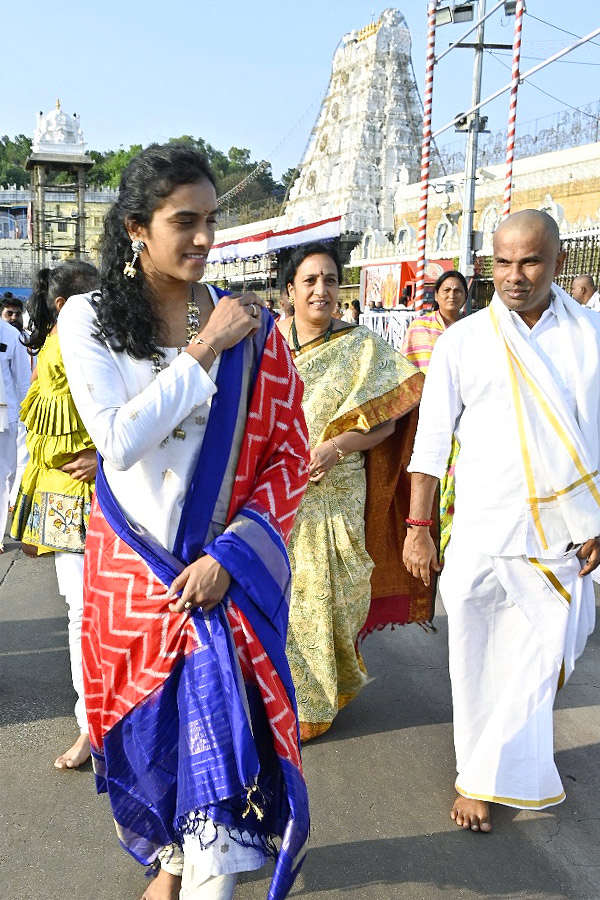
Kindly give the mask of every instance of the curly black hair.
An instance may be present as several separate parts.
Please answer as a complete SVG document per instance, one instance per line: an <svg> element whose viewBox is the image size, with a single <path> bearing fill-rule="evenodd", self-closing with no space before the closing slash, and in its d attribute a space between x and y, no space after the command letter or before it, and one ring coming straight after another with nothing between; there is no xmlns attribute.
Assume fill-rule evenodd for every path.
<svg viewBox="0 0 600 900"><path fill-rule="evenodd" d="M99 287L99 274L94 265L80 260L71 260L53 268L42 268L35 274L32 293L27 302L27 310L29 317L30 336L26 343L27 348L32 355L39 351L56 322L58 314L54 302L59 296L67 299L71 296L95 290Z"/></svg>
<svg viewBox="0 0 600 900"><path fill-rule="evenodd" d="M132 280L123 274L124 263L132 257L131 242L125 222L148 227L155 211L177 186L192 184L207 180L216 188L216 180L205 158L195 150L183 144L174 143L166 145L152 144L132 160L122 173L118 199L105 217L101 253L101 281L100 296L95 304L97 327L94 337L119 352L125 351L134 359L144 359L161 352L159 348L161 322L153 310L151 289L140 267Z"/></svg>

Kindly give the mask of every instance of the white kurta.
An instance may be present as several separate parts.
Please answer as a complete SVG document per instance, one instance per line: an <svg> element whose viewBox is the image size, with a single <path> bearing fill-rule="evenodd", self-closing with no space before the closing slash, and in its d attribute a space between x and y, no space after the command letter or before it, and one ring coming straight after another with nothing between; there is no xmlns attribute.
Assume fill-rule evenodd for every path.
<svg viewBox="0 0 600 900"><path fill-rule="evenodd" d="M595 311L600 311L600 292L596 290L590 299L586 304L587 308L589 308Z"/></svg>
<svg viewBox="0 0 600 900"><path fill-rule="evenodd" d="M511 392L505 375L506 361L486 309L458 322L439 337L432 354L419 411L419 422L413 454L408 470L443 477L454 431L461 447L455 470L456 496L453 530L467 529L479 551L493 555L533 555L538 546L532 541L526 513L525 499L527 495L520 446ZM576 383L572 360L561 337L558 321L551 305L532 329L528 329L519 316L512 314L516 326L548 369L576 418ZM588 317L600 340L600 318L589 312Z"/></svg>
<svg viewBox="0 0 600 900"><path fill-rule="evenodd" d="M553 757L552 708L558 682L568 676L594 625L594 597L590 578L578 579L580 565L574 550L565 546L562 557L541 553L527 510L527 487L505 351L493 328L489 310L481 311L458 323L439 337L433 352L421 402L418 428L409 471L443 477L454 431L461 447L456 466L456 497L454 523L439 588L448 614L458 791L468 796L528 808L543 808L565 798ZM581 387L578 364L563 337L553 303L531 330L515 313L510 313L515 329L544 365L577 421L577 397ZM600 317L586 311L591 337L600 347ZM598 448L597 429L589 443Z"/></svg>
<svg viewBox="0 0 600 900"><path fill-rule="evenodd" d="M85 296L74 296L67 301L59 316L59 337L69 384L76 406L92 440L103 458L107 480L118 502L130 522L142 525L167 549L172 550L189 482L201 448L212 397L216 391L217 360L208 373L187 353L178 353L178 348L164 348L166 369L154 376L151 360L137 360L124 353L115 353L90 336L95 329L93 308ZM172 431L179 426L186 432L185 440L174 439Z"/></svg>
<svg viewBox="0 0 600 900"><path fill-rule="evenodd" d="M31 373L30 358L25 347L20 341L21 333L11 325L0 318L0 375L3 381L4 389L4 403L6 403L8 424L18 422L20 406L29 388L31 381Z"/></svg>
<svg viewBox="0 0 600 900"><path fill-rule="evenodd" d="M28 353L20 341L20 331L0 318L0 378L1 382L0 395L0 548L2 548L8 515L9 498L15 477L17 465L17 443L19 408L29 388L31 377L31 370Z"/></svg>

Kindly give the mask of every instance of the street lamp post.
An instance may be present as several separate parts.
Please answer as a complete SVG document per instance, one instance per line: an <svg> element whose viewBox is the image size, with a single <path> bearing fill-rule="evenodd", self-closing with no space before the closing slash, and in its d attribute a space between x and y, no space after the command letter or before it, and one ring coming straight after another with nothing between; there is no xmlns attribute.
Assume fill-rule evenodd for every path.
<svg viewBox="0 0 600 900"><path fill-rule="evenodd" d="M474 215L478 137L481 127L481 118L477 110L468 117L468 129L466 154L464 196L458 270L466 277L471 277L474 273L472 239ZM481 98L481 87L485 24L484 20L486 0L479 0L478 7L478 23L473 76L472 107L478 106Z"/></svg>

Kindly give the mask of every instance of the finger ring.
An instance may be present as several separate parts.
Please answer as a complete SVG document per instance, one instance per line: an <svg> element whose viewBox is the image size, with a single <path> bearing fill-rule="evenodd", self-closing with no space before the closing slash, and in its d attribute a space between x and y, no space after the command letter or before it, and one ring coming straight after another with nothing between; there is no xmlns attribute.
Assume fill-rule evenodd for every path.
<svg viewBox="0 0 600 900"><path fill-rule="evenodd" d="M191 600L186 600L183 605L185 610L189 610L193 608L194 604L193 603Z"/></svg>
<svg viewBox="0 0 600 900"><path fill-rule="evenodd" d="M253 303L249 305L252 311L251 314L253 317L257 317L258 313L258 309L256 305L256 304Z"/></svg>

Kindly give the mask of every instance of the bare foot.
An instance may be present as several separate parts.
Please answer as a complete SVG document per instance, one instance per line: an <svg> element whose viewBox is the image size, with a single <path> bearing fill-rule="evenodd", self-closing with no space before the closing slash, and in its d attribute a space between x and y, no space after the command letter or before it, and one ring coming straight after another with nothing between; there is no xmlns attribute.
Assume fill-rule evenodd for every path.
<svg viewBox="0 0 600 900"><path fill-rule="evenodd" d="M54 761L54 766L59 769L69 769L76 768L83 764L91 755L89 738L87 733L82 733L72 747Z"/></svg>
<svg viewBox="0 0 600 900"><path fill-rule="evenodd" d="M178 900L181 886L181 877L170 874L165 869L160 869L158 874L149 884L140 900Z"/></svg>
<svg viewBox="0 0 600 900"><path fill-rule="evenodd" d="M453 805L450 815L459 827L475 831L490 832L492 828L490 820L489 805L487 802L463 797L462 795L458 795Z"/></svg>

